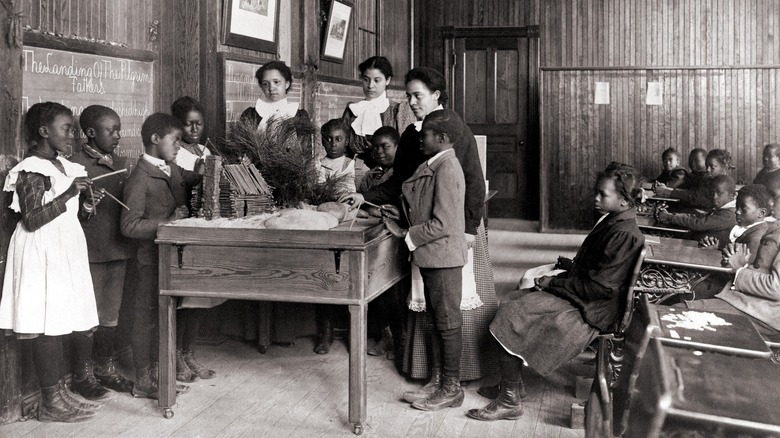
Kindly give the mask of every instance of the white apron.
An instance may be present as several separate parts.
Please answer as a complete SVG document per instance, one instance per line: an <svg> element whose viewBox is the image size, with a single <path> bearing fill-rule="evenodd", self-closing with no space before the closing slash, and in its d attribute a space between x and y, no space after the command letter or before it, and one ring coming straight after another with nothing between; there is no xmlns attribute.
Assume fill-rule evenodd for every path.
<svg viewBox="0 0 780 438"><path fill-rule="evenodd" d="M90 329L98 325L98 317L87 252L86 240L78 218L79 200L77 195L66 202L67 211L34 232L27 231L20 220L9 243L2 300L0 304L0 328L12 330L17 333L57 336ZM51 162L37 157L29 157L10 170L5 182L4 190L14 192L11 208L19 213L20 207L16 184L20 171L34 172L50 177L53 186L44 195L44 205L69 189L75 177L87 175L83 166L58 157L68 175L62 174Z"/></svg>

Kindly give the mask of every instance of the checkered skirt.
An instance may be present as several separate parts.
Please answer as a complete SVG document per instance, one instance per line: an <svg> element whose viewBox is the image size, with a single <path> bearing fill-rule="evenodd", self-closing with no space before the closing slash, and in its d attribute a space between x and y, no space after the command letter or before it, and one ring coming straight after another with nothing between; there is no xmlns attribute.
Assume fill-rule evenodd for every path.
<svg viewBox="0 0 780 438"><path fill-rule="evenodd" d="M460 374L463 381L475 380L487 375L498 373L498 361L496 351L494 350L495 342L491 342L489 328L498 306L495 290L493 271L488 249L486 228L482 222L478 228L474 246L474 267L477 293L483 302L482 306L476 309L463 311L463 345ZM401 370L412 379L425 379L430 376L428 347L430 344L431 326L426 313L409 311L407 326L407 338Z"/></svg>

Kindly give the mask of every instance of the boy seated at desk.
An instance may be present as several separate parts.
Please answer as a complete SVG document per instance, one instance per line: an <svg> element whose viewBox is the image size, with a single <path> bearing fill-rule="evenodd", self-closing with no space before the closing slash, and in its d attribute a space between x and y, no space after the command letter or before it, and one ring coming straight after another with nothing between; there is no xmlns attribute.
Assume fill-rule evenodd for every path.
<svg viewBox="0 0 780 438"><path fill-rule="evenodd" d="M696 188L707 175L706 159L707 151L702 148L694 148L689 154L688 161L689 171L685 181L677 188L689 190Z"/></svg>
<svg viewBox="0 0 780 438"><path fill-rule="evenodd" d="M747 316L762 335L776 341L780 335L780 226L777 221L768 224L768 230L761 239L753 261L749 262L751 254L746 245L738 244L725 250L725 260L731 268L736 270L735 275L714 298L680 303L674 307L686 307L691 310L714 311ZM780 201L780 195L774 199L776 206ZM780 215L780 211L775 210L775 219Z"/></svg>
<svg viewBox="0 0 780 438"><path fill-rule="evenodd" d="M756 254L761 238L765 234L768 225L765 219L771 211L771 195L765 186L755 184L742 187L738 192L736 202L735 219L737 224L731 229L728 241L722 241L713 236L706 236L699 241L699 247L723 250L727 245L745 244L752 254Z"/></svg>
<svg viewBox="0 0 780 438"><path fill-rule="evenodd" d="M674 148L670 147L663 151L662 156L662 164L663 168L662 173L654 180L670 188L676 188L684 184L687 177L688 172L684 167L680 166L680 153Z"/></svg>
<svg viewBox="0 0 780 438"><path fill-rule="evenodd" d="M712 194L711 199L711 210L705 213L671 213L662 208L657 208L655 212L656 219L659 223L675 225L692 231L689 238L697 241L707 236L712 236L723 242L727 242L732 229L736 224L736 201L734 200L735 184L734 180L728 175L719 175L707 180L709 188Z"/></svg>
<svg viewBox="0 0 780 438"><path fill-rule="evenodd" d="M763 150L762 157L763 168L759 172L754 179L753 184L761 184L770 189L774 186L780 184L780 143L771 143L766 145Z"/></svg>
<svg viewBox="0 0 780 438"><path fill-rule="evenodd" d="M696 186L686 189L680 187L673 189L663 184L657 184L655 190L656 196L677 199L680 201L672 207L675 211L687 213L710 209L712 194L710 190L712 187L709 183L710 178L721 175L728 175L732 167L731 160L731 156L726 150L720 149L714 149L708 153L705 160L707 173Z"/></svg>

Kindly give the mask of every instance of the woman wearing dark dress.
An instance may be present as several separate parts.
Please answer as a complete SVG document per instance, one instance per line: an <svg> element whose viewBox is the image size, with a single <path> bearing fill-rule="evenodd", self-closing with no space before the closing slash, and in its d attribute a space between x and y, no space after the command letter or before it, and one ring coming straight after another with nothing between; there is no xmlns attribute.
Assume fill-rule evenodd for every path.
<svg viewBox="0 0 780 438"><path fill-rule="evenodd" d="M377 56L367 59L359 65L363 91L365 99L358 102L350 102L345 109L342 117L352 129L350 143L350 147L353 153L363 160L369 168L373 167L373 161L370 156L371 143L370 138L376 130L383 126L389 126L395 128L399 133L416 120L414 115L409 106L406 102L393 102L388 99L386 89L393 77L392 65L385 57Z"/></svg>
<svg viewBox="0 0 780 438"><path fill-rule="evenodd" d="M342 117L351 129L349 146L353 154L358 158L355 165L356 183L360 184L366 173L377 164L371 154L371 138L379 127L391 127L400 133L417 119L407 102L393 102L388 99L386 89L393 77L392 64L384 56L375 56L367 59L358 66L362 82L362 88L365 99L358 102L349 103L345 109ZM388 353L388 358L396 356L394 350L400 349L403 333L397 329L393 331L390 327L402 324L403 307L396 309L398 303L402 302L398 295L409 289L405 281L382 295L368 307L371 320L392 322L391 326L377 327L381 334L381 338L376 345L368 350L368 354L376 356Z"/></svg>
<svg viewBox="0 0 780 438"><path fill-rule="evenodd" d="M264 130L271 118L286 118L299 117L309 121L308 113L303 109L299 109L299 103L289 102L287 96L292 87L293 79L291 69L282 61L272 61L261 66L255 74L264 98L258 99L254 107L247 108L239 117L242 122L247 121L257 124L257 129Z"/></svg>
<svg viewBox="0 0 780 438"><path fill-rule="evenodd" d="M486 189L474 135L466 124L461 120L462 131L453 147L463 170L466 183L465 206L465 228L471 262L464 267L462 312L463 316L463 350L461 364L461 381L475 380L498 371L497 358L489 340L488 327L495 313L497 305L492 268L488 252L485 227L482 222ZM415 68L407 73L405 79L407 98L417 120L404 131L399 142L391 178L363 193L343 197L357 204L364 200L377 204L398 202L402 184L425 159L420 149L420 129L423 119L430 113L439 109L447 102L446 82L442 74L431 68ZM422 310L425 306L413 295L408 307L418 310L409 312L407 327L407 344L405 348L402 368L411 378L420 379L431 378L430 382L422 389L404 394L404 398L411 402L425 398L437 389L441 382L441 366L436 357L429 358L430 323Z"/></svg>

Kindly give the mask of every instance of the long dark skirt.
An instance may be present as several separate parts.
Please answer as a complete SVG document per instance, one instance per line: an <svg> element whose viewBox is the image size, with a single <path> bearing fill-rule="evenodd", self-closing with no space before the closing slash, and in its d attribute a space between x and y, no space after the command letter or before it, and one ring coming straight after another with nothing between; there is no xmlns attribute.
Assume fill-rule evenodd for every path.
<svg viewBox="0 0 780 438"><path fill-rule="evenodd" d="M498 306L495 290L492 267L488 251L486 232L483 224L480 224L474 246L474 267L477 293L484 304L477 309L462 311L463 319L463 345L460 374L463 381L475 380L487 375L498 373L498 361L496 352L490 338L489 327ZM412 379L425 379L430 376L429 353L427 348L430 344L431 326L426 313L409 311L407 325L407 340L401 370Z"/></svg>
<svg viewBox="0 0 780 438"><path fill-rule="evenodd" d="M600 332L585 322L579 309L575 307L568 301L547 292L526 290L520 297L502 303L498 310L490 327L490 331L503 347L511 353L521 356L529 366L541 375L547 375L585 350Z"/></svg>

